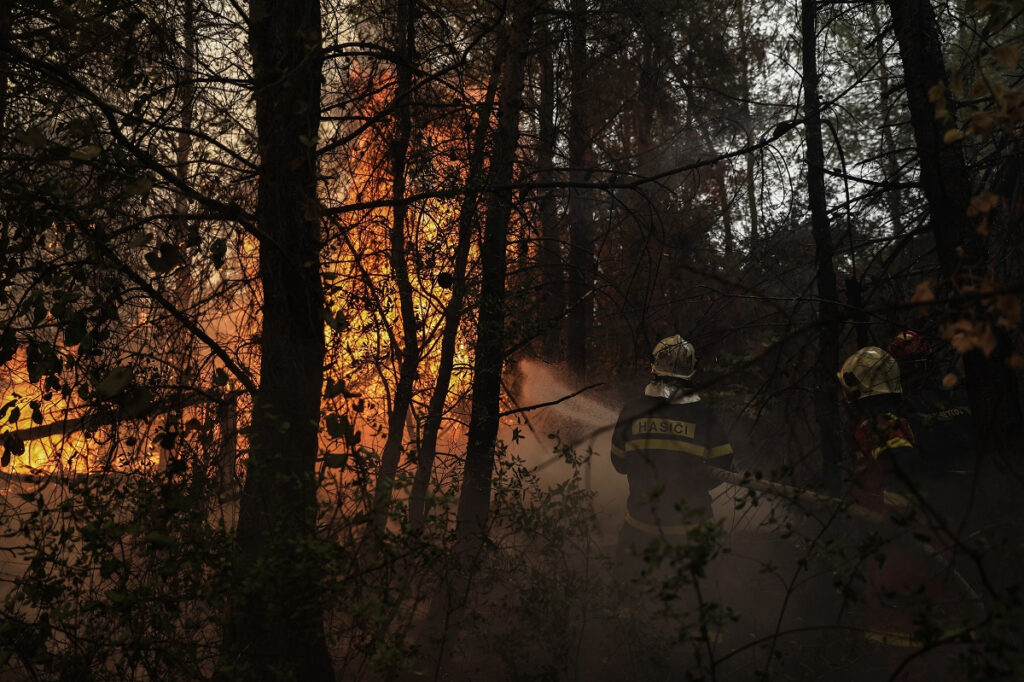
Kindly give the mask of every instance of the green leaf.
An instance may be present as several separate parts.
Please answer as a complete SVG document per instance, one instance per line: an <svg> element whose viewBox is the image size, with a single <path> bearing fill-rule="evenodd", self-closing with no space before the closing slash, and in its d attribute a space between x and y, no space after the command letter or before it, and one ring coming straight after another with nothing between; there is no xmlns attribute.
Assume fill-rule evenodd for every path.
<svg viewBox="0 0 1024 682"><path fill-rule="evenodd" d="M159 274L163 274L169 271L170 269L160 258L158 251L152 251L145 254L144 257L150 268L155 272Z"/></svg>
<svg viewBox="0 0 1024 682"><path fill-rule="evenodd" d="M133 417L140 416L148 410L152 402L153 396L152 392L146 387L136 387L136 388L125 391L123 400L121 404L124 411L128 416Z"/></svg>
<svg viewBox="0 0 1024 682"><path fill-rule="evenodd" d="M336 413L329 413L325 418L325 423L328 435L334 438L340 438L349 436L352 432L352 428L346 416Z"/></svg>
<svg viewBox="0 0 1024 682"><path fill-rule="evenodd" d="M58 372L63 368L63 361L56 353L52 345L44 342L37 343L31 342L26 351L27 366L30 382L35 383L39 381L46 375Z"/></svg>
<svg viewBox="0 0 1024 682"><path fill-rule="evenodd" d="M154 184L154 180L149 174L145 174L125 186L124 193L129 196L134 196L143 195L150 191Z"/></svg>
<svg viewBox="0 0 1024 682"><path fill-rule="evenodd" d="M120 560L113 558L107 558L102 561L100 568L101 577L108 578L121 568L123 564Z"/></svg>
<svg viewBox="0 0 1024 682"><path fill-rule="evenodd" d="M6 433L3 438L3 449L4 449L2 466L6 466L9 462L11 456L21 456L25 451L25 446L24 442L20 437L13 433Z"/></svg>
<svg viewBox="0 0 1024 682"><path fill-rule="evenodd" d="M334 379L328 377L324 393L324 398L329 400L339 395L344 394L348 397L353 395L348 391L344 380L335 381Z"/></svg>
<svg viewBox="0 0 1024 682"><path fill-rule="evenodd" d="M96 392L99 396L107 398L113 397L122 391L129 385L133 378L133 368L130 366L120 366L112 369L103 380L96 385Z"/></svg>
<svg viewBox="0 0 1024 682"><path fill-rule="evenodd" d="M174 547L176 544L174 537L168 534L155 531L146 534L144 540L154 548L163 548L165 549Z"/></svg>
<svg viewBox="0 0 1024 682"><path fill-rule="evenodd" d="M330 453L325 453L324 458L324 463L327 468L338 468L336 469L344 468L347 458L346 454Z"/></svg>
<svg viewBox="0 0 1024 682"><path fill-rule="evenodd" d="M225 261L227 246L226 240L221 238L213 241L210 248L211 259L214 267L218 269L222 267Z"/></svg>
<svg viewBox="0 0 1024 682"><path fill-rule="evenodd" d="M50 143L40 129L36 126L32 126L28 130L16 133L17 139L28 146L40 149L44 148Z"/></svg>
<svg viewBox="0 0 1024 682"><path fill-rule="evenodd" d="M78 345L87 335L86 318L82 312L78 311L70 315L63 329L65 345L71 347Z"/></svg>
<svg viewBox="0 0 1024 682"><path fill-rule="evenodd" d="M154 440L159 447L166 450L173 450L174 448L178 433L170 431L166 431L157 435Z"/></svg>
<svg viewBox="0 0 1024 682"><path fill-rule="evenodd" d="M8 325L0 336L0 365L4 365L14 357L18 347L17 340L14 332Z"/></svg>
<svg viewBox="0 0 1024 682"><path fill-rule="evenodd" d="M133 236L128 245L133 248L140 248L149 244L152 240L152 236L149 232L142 231Z"/></svg>
<svg viewBox="0 0 1024 682"><path fill-rule="evenodd" d="M185 261L178 247L167 242L163 242L158 246L157 250L146 253L144 257L151 269L158 274L166 274L178 266L183 264Z"/></svg>
<svg viewBox="0 0 1024 682"><path fill-rule="evenodd" d="M102 150L98 145L88 145L80 149L70 152L70 158L83 161L89 161L95 159L101 154Z"/></svg>

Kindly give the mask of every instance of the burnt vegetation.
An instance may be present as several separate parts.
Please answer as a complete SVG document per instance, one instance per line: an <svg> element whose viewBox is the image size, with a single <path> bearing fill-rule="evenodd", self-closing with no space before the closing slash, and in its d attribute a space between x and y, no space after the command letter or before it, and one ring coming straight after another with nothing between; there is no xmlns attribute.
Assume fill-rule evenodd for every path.
<svg viewBox="0 0 1024 682"><path fill-rule="evenodd" d="M494 3L418 0L160 0L3 0L0 12L0 680L598 680L1021 679L1024 675L1022 412L1024 253L1024 3L1019 0L840 2L805 0L510 0ZM618 408L643 391L656 341L676 332L698 349L697 389L712 404L735 450L732 471L719 471L713 516L694 515L683 535L655 534L625 565L614 553L626 496L608 458ZM835 372L854 349L881 345L911 329L928 344L922 365L969 431L959 443L970 469L952 481L905 480L920 504L901 513L878 513L854 503L855 418L844 404ZM910 586L889 594L877 571L908 556ZM906 617L902 631L866 616L882 601Z"/></svg>

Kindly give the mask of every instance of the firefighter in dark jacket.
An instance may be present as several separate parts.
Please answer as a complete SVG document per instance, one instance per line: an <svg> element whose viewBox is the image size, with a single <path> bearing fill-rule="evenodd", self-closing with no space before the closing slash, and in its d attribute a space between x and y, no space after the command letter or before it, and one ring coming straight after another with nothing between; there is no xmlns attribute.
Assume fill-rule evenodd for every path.
<svg viewBox="0 0 1024 682"><path fill-rule="evenodd" d="M854 496L859 504L898 521L896 527L904 528L907 532L892 538L874 555L866 558L865 573L867 588L865 611L865 635L871 641L893 649L891 662L898 663L905 654L896 652L905 647L916 647L914 613L926 599L934 603L944 599L948 591L936 569L939 565L929 558L913 538L925 535L935 538L935 529L919 508L921 484L930 472L917 448L914 433L909 422L901 413L902 388L899 364L890 354L878 347L864 347L847 358L837 375L855 421L853 437L857 448Z"/></svg>
<svg viewBox="0 0 1024 682"><path fill-rule="evenodd" d="M696 522L711 518L711 499L708 491L720 482L708 474L707 466L730 468L733 450L709 406L695 391L690 381L697 367L694 346L677 335L663 339L655 346L652 359L653 380L645 387L645 395L627 404L621 411L612 437L611 460L616 470L628 478L629 494L624 522L618 541L618 557L623 560L632 546L633 552L644 549L653 538L681 539Z"/></svg>

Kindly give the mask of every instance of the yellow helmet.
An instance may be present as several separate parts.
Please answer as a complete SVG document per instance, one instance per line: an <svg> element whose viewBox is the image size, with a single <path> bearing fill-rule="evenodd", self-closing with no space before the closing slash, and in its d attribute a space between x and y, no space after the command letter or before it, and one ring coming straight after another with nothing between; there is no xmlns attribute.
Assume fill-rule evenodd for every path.
<svg viewBox="0 0 1024 682"><path fill-rule="evenodd" d="M659 341L652 353L652 373L657 376L664 377L673 377L683 379L690 379L696 371L696 357L693 345L677 334Z"/></svg>
<svg viewBox="0 0 1024 682"><path fill-rule="evenodd" d="M889 353L878 347L870 346L859 349L846 359L837 375L847 400L852 401L876 395L902 393L899 365Z"/></svg>

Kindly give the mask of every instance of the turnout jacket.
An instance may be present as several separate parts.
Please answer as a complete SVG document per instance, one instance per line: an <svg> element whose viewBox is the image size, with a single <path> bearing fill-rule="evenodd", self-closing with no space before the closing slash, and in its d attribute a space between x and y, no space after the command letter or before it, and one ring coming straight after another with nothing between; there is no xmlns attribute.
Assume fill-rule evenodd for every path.
<svg viewBox="0 0 1024 682"><path fill-rule="evenodd" d="M627 476L629 488L626 522L641 530L656 532L681 523L683 517L676 508L682 501L690 508L710 514L710 497L707 491L720 483L706 472L708 465L724 468L731 466L733 449L710 409L696 394L686 394L673 400L662 397L647 395L626 405L621 412L612 435L611 460L616 470Z"/></svg>
<svg viewBox="0 0 1024 682"><path fill-rule="evenodd" d="M880 512L889 508L908 507L913 504L913 497L898 472L902 472L903 476L919 483L924 469L920 455L916 447L914 433L906 419L890 412L885 412L862 418L856 425L854 436L858 450L855 496L859 504Z"/></svg>

